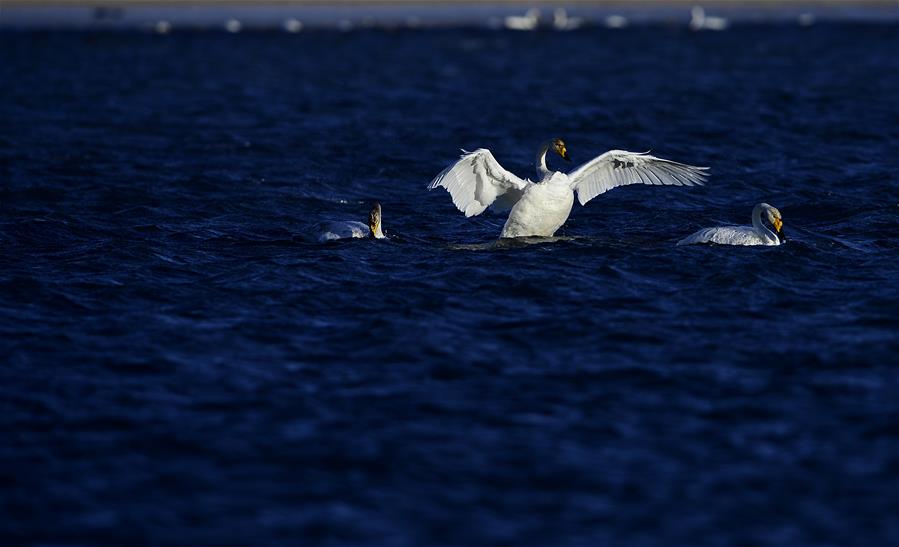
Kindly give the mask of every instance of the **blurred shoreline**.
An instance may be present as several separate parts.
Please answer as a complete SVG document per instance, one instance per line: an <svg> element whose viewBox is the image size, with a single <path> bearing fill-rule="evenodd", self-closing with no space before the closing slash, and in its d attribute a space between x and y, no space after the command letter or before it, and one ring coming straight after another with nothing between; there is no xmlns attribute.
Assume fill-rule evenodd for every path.
<svg viewBox="0 0 899 547"><path fill-rule="evenodd" d="M706 1L688 0L542 0L538 1L516 0L325 0L119 0L100 0L96 1L74 0L3 0L0 7L26 7L61 6L84 7L111 6L170 6L174 7L219 6L263 7L270 6L331 6L335 7L360 6L372 7L383 6L487 6L491 5L544 6L610 6L651 9L669 7L673 5L702 5L708 7L748 7L752 8L761 7L776 8L787 5L826 6L881 6L897 8L897 2L893 0L710 0Z"/></svg>
<svg viewBox="0 0 899 547"><path fill-rule="evenodd" d="M689 24L693 7L701 5L713 20L727 20L723 25L749 23L793 23L805 26L818 22L853 21L892 23L899 21L899 2L879 0L714 0L710 1L684 0L649 1L627 0L545 0L541 1L495 0L484 2L473 0L339 0L328 2L320 0L266 0L255 2L244 0L103 0L92 2L81 0L0 0L0 29L146 30L166 33L172 30L285 30L298 33L301 29L330 28L349 30L356 28L424 28L469 27L527 30L551 27L563 30L594 26L614 28L652 24ZM527 29L510 26L509 20L516 17ZM537 16L522 17L529 11ZM558 27L561 14L563 25Z"/></svg>
<svg viewBox="0 0 899 547"><path fill-rule="evenodd" d="M82 0L3 0L0 4L0 10L5 8L48 7L152 7L228 7L263 8L275 6L286 7L325 7L329 6L374 8L381 7L475 6L486 7L492 6L547 7L612 7L648 9L667 9L673 6L688 6L699 5L718 8L759 8L776 9L788 6L829 7L882 7L899 9L899 3L895 0L668 0L542 0L538 1L516 0L289 0L102 0L95 1Z"/></svg>

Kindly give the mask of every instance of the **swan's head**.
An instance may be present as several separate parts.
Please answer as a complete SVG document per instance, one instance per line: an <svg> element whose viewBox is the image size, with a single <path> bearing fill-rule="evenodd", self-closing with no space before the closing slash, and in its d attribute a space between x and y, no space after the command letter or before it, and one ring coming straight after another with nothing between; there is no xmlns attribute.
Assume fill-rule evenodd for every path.
<svg viewBox="0 0 899 547"><path fill-rule="evenodd" d="M381 224L381 220L382 216L380 203L375 202L369 214L369 222L370 234L372 238L381 239L385 237L382 231Z"/></svg>
<svg viewBox="0 0 899 547"><path fill-rule="evenodd" d="M566 146L563 140L559 138L555 138L552 142L552 149L561 157L566 161L570 162L571 160L567 152Z"/></svg>
<svg viewBox="0 0 899 547"><path fill-rule="evenodd" d="M783 230L783 226L782 215L778 209L765 203L764 206L768 222L774 227L778 239L782 244L786 239Z"/></svg>

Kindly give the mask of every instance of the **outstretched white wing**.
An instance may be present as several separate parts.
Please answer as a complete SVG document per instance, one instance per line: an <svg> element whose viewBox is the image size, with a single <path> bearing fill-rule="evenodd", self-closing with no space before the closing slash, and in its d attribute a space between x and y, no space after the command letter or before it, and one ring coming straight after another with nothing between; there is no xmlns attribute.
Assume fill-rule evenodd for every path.
<svg viewBox="0 0 899 547"><path fill-rule="evenodd" d="M637 153L619 150L613 150L605 153L573 170L568 174L572 188L576 190L579 202L583 205L598 195L616 187L633 184L668 185L702 185L708 176L706 167L697 167L659 158L643 153Z"/></svg>
<svg viewBox="0 0 899 547"><path fill-rule="evenodd" d="M449 192L456 207L468 217L480 214L496 201L498 197L504 196L496 206L504 208L509 207L520 198L529 182L521 179L503 168L487 149L479 149L473 152L465 152L458 161L445 169L427 186L429 190L442 186Z"/></svg>

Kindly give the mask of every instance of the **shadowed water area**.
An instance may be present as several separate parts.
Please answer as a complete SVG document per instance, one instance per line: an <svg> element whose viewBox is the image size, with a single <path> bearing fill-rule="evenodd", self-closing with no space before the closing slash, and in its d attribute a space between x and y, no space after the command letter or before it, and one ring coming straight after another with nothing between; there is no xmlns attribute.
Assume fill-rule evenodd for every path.
<svg viewBox="0 0 899 547"><path fill-rule="evenodd" d="M899 283L899 56L897 25L828 24L808 28L747 24L716 34L665 27L526 34L470 30L282 34L4 32L0 39L0 543L17 544L496 545L882 545L899 542ZM535 147L552 136L564 137L575 166L610 148L641 151L713 169L705 187L625 186L576 208L555 239L495 243L505 217L488 214L466 220L443 190L427 192L426 184L464 149L490 148L503 167L532 178ZM676 247L675 242L701 227L745 223L760 200L780 208L788 243L778 247ZM365 220L373 200L381 201L386 239L313 244L314 226L326 220Z"/></svg>

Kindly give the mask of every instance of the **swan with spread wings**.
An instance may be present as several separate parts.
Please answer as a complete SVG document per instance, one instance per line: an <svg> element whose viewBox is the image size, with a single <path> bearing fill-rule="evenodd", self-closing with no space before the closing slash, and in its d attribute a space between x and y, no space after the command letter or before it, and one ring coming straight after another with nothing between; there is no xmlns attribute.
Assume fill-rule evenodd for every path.
<svg viewBox="0 0 899 547"><path fill-rule="evenodd" d="M541 145L536 158L537 181L522 179L504 169L487 149L465 152L458 161L449 166L432 180L428 189L443 187L449 192L456 207L468 217L479 215L492 206L496 212L512 209L501 233L502 238L536 236L550 237L565 223L572 209L575 193L582 206L598 195L618 186L638 184L690 186L703 184L707 177L707 168L688 165L652 156L647 153L637 153L618 150L609 151L580 166L567 174L549 169L546 163L547 151L552 150L565 160L570 161L565 143L557 137Z"/></svg>

